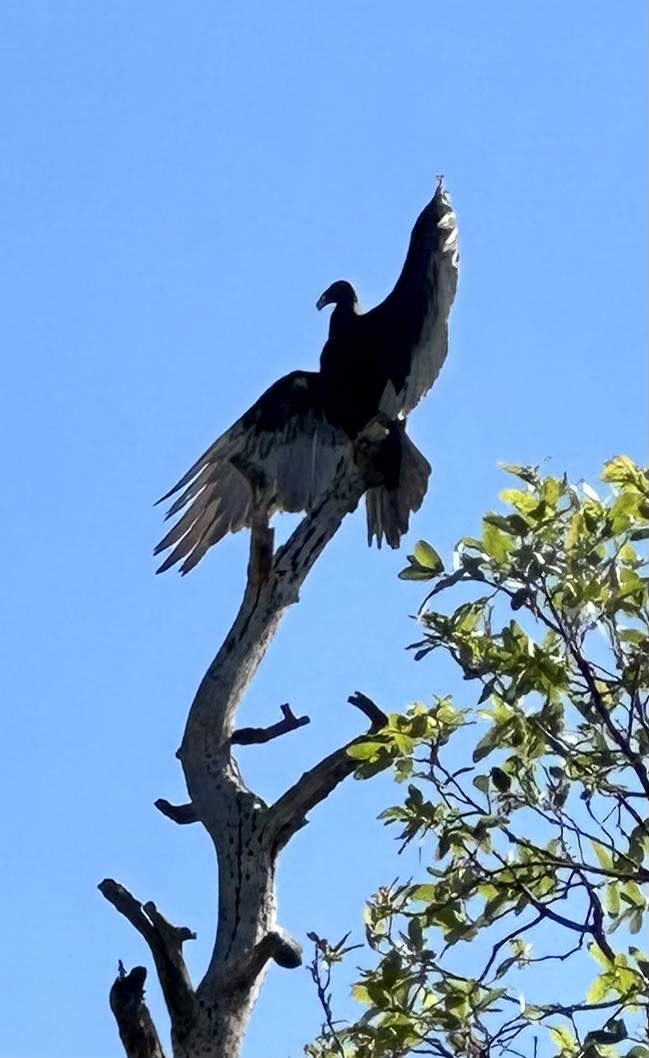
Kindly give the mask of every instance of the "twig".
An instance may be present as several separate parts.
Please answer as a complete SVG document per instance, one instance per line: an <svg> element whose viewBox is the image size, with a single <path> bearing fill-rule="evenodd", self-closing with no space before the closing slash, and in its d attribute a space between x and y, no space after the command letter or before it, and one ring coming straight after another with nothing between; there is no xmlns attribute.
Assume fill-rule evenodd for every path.
<svg viewBox="0 0 649 1058"><path fill-rule="evenodd" d="M361 692L357 691L347 699L350 704L357 708L369 719L371 724L370 731L374 733L384 727L388 724L388 717L372 700Z"/></svg>
<svg viewBox="0 0 649 1058"><path fill-rule="evenodd" d="M331 1009L331 995L329 991L331 978L331 967L325 963L325 975L324 980L321 971L323 956L323 942L315 933L310 933L309 937L314 943L314 960L306 967L316 986L317 993L325 1018L326 1025L335 1049L341 1058L345 1058L344 1048L336 1030Z"/></svg>
<svg viewBox="0 0 649 1058"><path fill-rule="evenodd" d="M245 745L265 743L310 723L309 716L296 717L287 703L280 706L284 719L265 728L248 727L239 729L233 733L230 739L231 744Z"/></svg>
<svg viewBox="0 0 649 1058"><path fill-rule="evenodd" d="M358 763L346 752L353 741L333 752L308 771L268 809L266 825L267 832L274 836L271 840L279 851L297 831L306 825L306 814L332 792L338 784L355 771ZM370 731L374 732L387 724L387 716L366 696L357 692L347 700L372 721Z"/></svg>
<svg viewBox="0 0 649 1058"><path fill-rule="evenodd" d="M192 802L181 805L173 805L165 799L160 798L154 802L154 806L164 815L176 823L182 825L192 824L199 821Z"/></svg>

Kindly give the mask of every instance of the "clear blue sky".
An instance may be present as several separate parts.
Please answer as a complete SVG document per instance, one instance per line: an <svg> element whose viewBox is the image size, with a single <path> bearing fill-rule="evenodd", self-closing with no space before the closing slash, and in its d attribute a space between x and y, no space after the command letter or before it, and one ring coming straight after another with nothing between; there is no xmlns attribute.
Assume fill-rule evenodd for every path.
<svg viewBox="0 0 649 1058"><path fill-rule="evenodd" d="M620 451L644 459L645 329L645 5L636 0L395 2L273 2L4 0L0 43L2 290L4 514L3 765L1 770L3 957L0 963L0 1058L111 1058L121 1052L106 997L120 956L128 966L151 961L140 939L99 895L95 884L109 874L200 935L186 953L198 979L212 943L215 895L212 852L198 828L176 828L152 809L155 797L183 800L182 776L175 757L191 695L238 607L246 560L246 535L225 540L189 578L155 577L151 549L161 534L161 513L150 504L278 375L316 365L328 322L314 310L317 296L333 279L348 277L369 307L392 289L413 222L443 171L459 216L462 261L449 358L435 389L412 417L412 435L434 465L434 478L410 538L427 537L442 551L471 530L503 485L496 461L540 462L592 481L604 459ZM331 748L361 729L346 696L359 688L392 710L435 692L469 693L438 660L416 665L402 648L417 635L410 618L423 592L395 579L407 553L368 551L361 512L347 519L281 629L241 711L242 723L272 723L286 700L313 724L278 743L241 751L243 772L260 795L270 799ZM397 872L391 839L374 817L392 793L384 780L339 789L287 851L279 871L280 922L302 940L309 928L332 938L360 925L363 899ZM271 969L254 1015L244 1058L296 1058L320 1021L307 973ZM151 1005L161 1004L151 976Z"/></svg>

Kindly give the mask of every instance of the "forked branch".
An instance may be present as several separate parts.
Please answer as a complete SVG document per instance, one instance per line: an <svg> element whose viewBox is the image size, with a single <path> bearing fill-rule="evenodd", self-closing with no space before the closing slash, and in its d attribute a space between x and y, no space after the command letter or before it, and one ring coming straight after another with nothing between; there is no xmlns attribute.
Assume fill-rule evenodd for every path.
<svg viewBox="0 0 649 1058"><path fill-rule="evenodd" d="M307 824L306 814L315 806L327 798L337 785L354 772L358 763L347 753L350 743L332 753L303 775L268 811L268 831L274 834L273 843L278 849L282 848L298 830ZM371 723L370 732L377 731L387 724L388 718L373 701L359 691L347 700L367 716Z"/></svg>
<svg viewBox="0 0 649 1058"><path fill-rule="evenodd" d="M185 927L174 927L157 910L155 904L149 902L143 906L125 887L111 879L106 879L97 886L104 897L128 920L147 942L152 954L174 1031L182 1036L194 1013L194 994L187 969L182 954L182 944L189 939L195 939L195 934Z"/></svg>

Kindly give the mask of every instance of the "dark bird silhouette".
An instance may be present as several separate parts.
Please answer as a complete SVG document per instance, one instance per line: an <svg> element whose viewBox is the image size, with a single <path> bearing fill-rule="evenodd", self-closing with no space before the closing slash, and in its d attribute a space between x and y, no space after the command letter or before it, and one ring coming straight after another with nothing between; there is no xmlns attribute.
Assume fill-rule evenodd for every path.
<svg viewBox="0 0 649 1058"><path fill-rule="evenodd" d="M167 513L167 518L185 512L156 548L156 554L173 547L158 573L182 560L181 573L187 573L223 535L251 526L254 517L270 518L277 511L310 512L337 477L346 474L354 460L356 442L371 423L384 434L372 465L377 482L366 491L368 537L396 548L408 528L410 512L418 510L425 495L431 467L406 434L406 417L433 384L447 354L448 319L457 284L458 256L456 218L440 179L434 196L415 222L404 267L391 294L376 309L360 314L355 290L346 280L333 283L317 302L318 309L333 303L329 335L320 358L320 372L293 372L272 385L247 412L208 449L159 503L180 492Z"/></svg>

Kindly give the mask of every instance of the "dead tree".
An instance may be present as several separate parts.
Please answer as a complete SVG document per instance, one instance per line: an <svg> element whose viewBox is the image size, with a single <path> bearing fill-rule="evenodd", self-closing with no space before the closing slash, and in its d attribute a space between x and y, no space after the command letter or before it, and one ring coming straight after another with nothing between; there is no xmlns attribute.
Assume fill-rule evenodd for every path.
<svg viewBox="0 0 649 1058"><path fill-rule="evenodd" d="M284 846L305 825L307 813L355 769L345 746L326 757L300 778L270 807L246 786L232 753L235 745L266 742L309 722L308 717L296 717L288 706L282 706L283 719L266 728L234 729L235 712L264 655L286 609L298 601L300 588L314 563L373 480L372 457L377 444L366 436L358 447L355 467L332 487L313 512L305 517L286 543L274 552L272 532L264 522L252 528L247 583L240 610L228 635L205 674L191 707L178 756L183 769L190 801L177 807L159 799L155 806L177 824L201 823L215 846L218 863L218 923L213 953L202 981L193 987L182 954L183 943L195 935L187 928L170 925L153 902L141 903L120 884L108 878L98 886L105 897L138 931L149 946L169 1014L174 1058L237 1058L268 960L288 969L301 965L301 947L276 922L275 879L277 859ZM111 989L110 1002L128 1058L164 1058L162 1046L144 999L145 968L137 967L126 973L120 963L120 974ZM382 727L387 718L365 695L355 694L348 700L365 714L372 730Z"/></svg>

